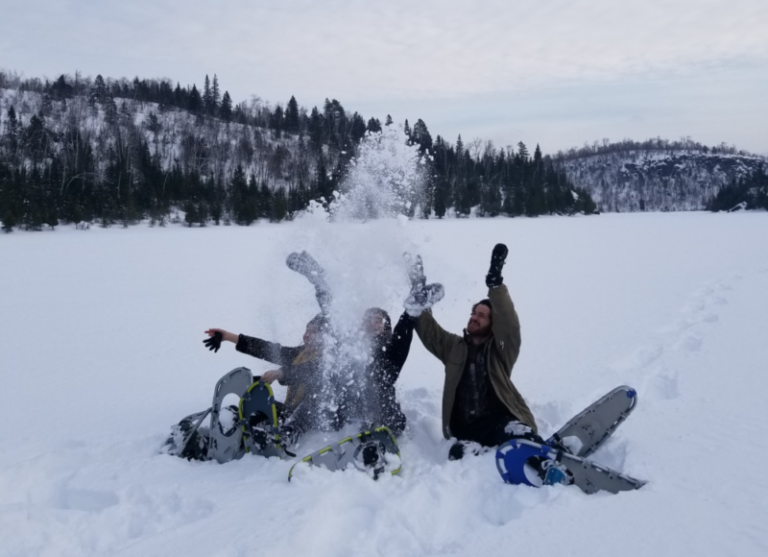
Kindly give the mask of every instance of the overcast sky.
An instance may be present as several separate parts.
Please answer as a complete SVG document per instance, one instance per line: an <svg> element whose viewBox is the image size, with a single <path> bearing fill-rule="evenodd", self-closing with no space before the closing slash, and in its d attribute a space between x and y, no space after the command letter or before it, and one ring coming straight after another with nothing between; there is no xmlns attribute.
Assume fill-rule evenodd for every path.
<svg viewBox="0 0 768 557"><path fill-rule="evenodd" d="M110 77L166 77L185 85L202 84L205 74L215 75L237 103L257 95L268 102L285 104L292 94L303 107L321 106L325 98L337 98L347 110L382 119L389 113L396 121L424 119L431 133L454 142L460 132L465 142L477 137L505 146L522 141L549 153L601 139L691 138L709 145L723 142L768 155L768 0L486 0L475 2L448 0L300 0L205 2L198 0L0 0L0 68L32 77L56 77L63 73Z"/></svg>

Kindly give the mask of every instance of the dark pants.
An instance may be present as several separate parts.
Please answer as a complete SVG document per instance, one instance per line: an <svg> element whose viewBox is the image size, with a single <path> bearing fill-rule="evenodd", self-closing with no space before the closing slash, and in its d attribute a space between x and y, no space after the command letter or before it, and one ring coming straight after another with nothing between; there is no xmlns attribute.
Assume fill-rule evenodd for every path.
<svg viewBox="0 0 768 557"><path fill-rule="evenodd" d="M449 454L449 459L456 460L461 458L468 453L479 454L485 451L476 446L471 445L475 443L483 447L495 447L513 439L522 439L545 445L545 441L528 426L514 417L507 416L486 420L482 423L475 423L467 427L452 427L452 431L458 440L451 448Z"/></svg>

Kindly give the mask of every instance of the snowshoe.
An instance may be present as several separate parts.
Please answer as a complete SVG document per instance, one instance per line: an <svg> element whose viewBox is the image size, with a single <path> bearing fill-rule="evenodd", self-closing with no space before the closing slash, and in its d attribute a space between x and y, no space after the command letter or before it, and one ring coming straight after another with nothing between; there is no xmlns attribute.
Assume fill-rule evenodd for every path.
<svg viewBox="0 0 768 557"><path fill-rule="evenodd" d="M558 431L547 440L547 445L563 450L582 458L589 456L602 446L634 409L637 403L637 392L629 386L621 386L606 394L570 420Z"/></svg>
<svg viewBox="0 0 768 557"><path fill-rule="evenodd" d="M224 375L217 383L215 388L211 412L210 440L208 444L207 457L221 463L241 458L245 452L243 444L243 432L240 427L231 427L239 421L235 417L239 417L239 413L234 416L228 407L222 408L223 398L229 394L234 394L240 397L246 392L253 382L253 377L249 369L240 367Z"/></svg>
<svg viewBox="0 0 768 557"><path fill-rule="evenodd" d="M282 447L278 427L278 419L276 406L271 386L267 383L257 381L248 387L239 404L239 422L242 427L245 451L269 457L274 456L282 457L286 456L286 452Z"/></svg>
<svg viewBox="0 0 768 557"><path fill-rule="evenodd" d="M496 459L497 468L505 483L526 485L536 487L557 483L574 484L587 494L603 491L614 493L633 490L641 488L646 482L628 476L606 467L564 451L523 439L514 439L501 445L497 450ZM540 458L552 461L542 466L535 461ZM542 479L538 471L543 469L547 471Z"/></svg>
<svg viewBox="0 0 768 557"><path fill-rule="evenodd" d="M178 424L172 427L171 434L165 442L162 451L168 454L191 460L207 460L208 435L207 428L200 428L202 423L212 410L210 409L190 415L181 420Z"/></svg>
<svg viewBox="0 0 768 557"><path fill-rule="evenodd" d="M395 438L387 427L382 426L371 431L364 431L355 436L347 437L307 456L289 470L289 481L292 477L295 468L305 463L314 466L321 466L333 471L346 469L350 463L353 468L363 471L374 479L378 479L382 474L388 472L393 475L401 472L400 455Z"/></svg>

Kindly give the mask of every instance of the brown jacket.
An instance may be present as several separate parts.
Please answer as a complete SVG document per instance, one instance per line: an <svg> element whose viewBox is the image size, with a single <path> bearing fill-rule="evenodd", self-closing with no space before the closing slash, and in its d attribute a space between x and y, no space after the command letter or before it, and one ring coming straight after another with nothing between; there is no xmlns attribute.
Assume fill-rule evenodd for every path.
<svg viewBox="0 0 768 557"><path fill-rule="evenodd" d="M492 337L484 346L491 385L500 400L514 416L537 431L535 420L527 404L510 379L512 369L518 357L521 343L519 320L506 285L490 288L488 296L492 305ZM430 311L424 311L417 320L416 331L424 346L445 365L445 377L442 406L442 417L443 433L446 438L451 438L450 422L456 391L464 369L468 351L467 341L464 337L445 331L436 321Z"/></svg>

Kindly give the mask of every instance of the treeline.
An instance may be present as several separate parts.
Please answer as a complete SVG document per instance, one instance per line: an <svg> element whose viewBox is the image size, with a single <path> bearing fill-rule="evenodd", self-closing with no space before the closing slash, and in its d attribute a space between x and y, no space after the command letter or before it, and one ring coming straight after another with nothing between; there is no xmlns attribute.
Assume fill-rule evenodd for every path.
<svg viewBox="0 0 768 557"><path fill-rule="evenodd" d="M292 97L285 106L272 106L259 100L233 105L230 95L206 76L202 91L163 80L111 80L61 76L52 82L0 74L0 219L6 232L18 227L34 230L63 223L88 223L129 225L143 221L164 226L180 209L187 225L250 224L258 219L283 220L306 208L311 200L327 201L341 185L366 133L375 133L394 123L388 115L384 122L346 111L338 100L327 100L321 109L306 110ZM433 142L425 123L419 119L411 130L407 120L403 128L409 143L417 145L427 164L427 185L411 211L420 210L419 216L469 215L472 210L479 216L593 213L595 205L585 191L576 191L537 146L532 157L521 142L516 150L497 150L490 144L476 141L465 147L460 138L454 146L439 137Z"/></svg>
<svg viewBox="0 0 768 557"><path fill-rule="evenodd" d="M535 216L545 214L573 214L579 212L590 215L596 211L595 203L587 192L574 186L568 180L564 172L556 170L550 157L543 157L538 144L532 157L525 144L520 141L517 151L510 149L495 150L490 142L481 147L476 141L467 148L459 137L454 147L438 137L430 151L433 157L433 171L431 185L432 208L436 216L442 217L449 208L453 209L457 216L467 216L474 207L478 216Z"/></svg>
<svg viewBox="0 0 768 557"><path fill-rule="evenodd" d="M743 150L739 150L735 147L724 143L714 146L708 146L692 140L689 136L676 141L658 137L640 141L626 139L616 142L612 142L606 138L600 142L594 141L591 145L586 143L581 148L572 148L566 151L558 151L554 158L559 161L566 161L601 154L635 152L665 152L673 155L681 152L692 151L715 155L727 155L750 156L751 154Z"/></svg>
<svg viewBox="0 0 768 557"><path fill-rule="evenodd" d="M714 212L721 211L729 211L741 209L763 209L768 210L768 175L762 166L742 178L734 179L726 186L722 188L707 204L707 209Z"/></svg>

